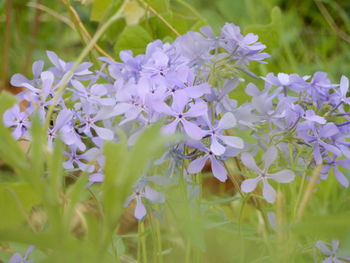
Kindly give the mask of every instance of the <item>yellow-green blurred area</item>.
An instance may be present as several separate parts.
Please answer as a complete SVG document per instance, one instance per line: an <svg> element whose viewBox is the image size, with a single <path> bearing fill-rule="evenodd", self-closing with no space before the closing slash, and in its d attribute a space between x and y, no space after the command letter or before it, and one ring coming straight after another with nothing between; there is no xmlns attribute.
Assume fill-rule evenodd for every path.
<svg viewBox="0 0 350 263"><path fill-rule="evenodd" d="M149 41L160 38L165 41L172 41L177 35L158 17L160 16L180 34L193 30L197 30L207 22L218 32L225 22L231 22L241 27L244 33L253 32L259 35L261 41L267 45L267 51L272 55L267 66L255 65L261 74L269 72L295 72L305 76L316 71L327 71L335 82L342 74L349 75L348 61L350 57L350 2L346 0L224 0L137 0L130 0L125 18L117 21L113 24L99 42L100 49L112 57L118 58L118 52L123 49L131 49L137 53L141 53ZM66 61L74 60L89 39L86 33L92 35L113 13L121 3L117 0L0 0L0 36L1 82L4 86L14 73L30 74L32 62L39 59L46 59L45 50L53 50ZM91 60L103 55L95 49L90 56Z"/></svg>

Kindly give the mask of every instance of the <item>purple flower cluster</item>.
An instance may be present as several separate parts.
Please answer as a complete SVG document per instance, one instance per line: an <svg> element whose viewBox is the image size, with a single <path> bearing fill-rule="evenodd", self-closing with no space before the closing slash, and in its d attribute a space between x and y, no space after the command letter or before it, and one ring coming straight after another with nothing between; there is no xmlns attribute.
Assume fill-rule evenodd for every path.
<svg viewBox="0 0 350 263"><path fill-rule="evenodd" d="M271 73L257 81L266 81L261 90L253 83L245 84L244 75L256 76L248 70L251 62L264 63L269 54L262 52L265 48L254 34L242 35L238 26L227 23L217 36L209 26L201 28L201 33L191 32L179 37L171 44L156 40L148 45L144 54L135 56L128 50L120 52L120 62L101 57L102 66L96 69L91 63L83 63L71 75L65 92L57 100L48 133L48 148L58 136L65 142L67 159L63 164L66 169L78 169L89 174L91 183L102 182L104 158L101 149L104 141L118 141L117 129L122 129L126 134L131 148L140 134L149 126L161 120L165 123L161 130L163 134L181 133L183 137L164 154L169 168L166 176L170 177L174 171L195 174L201 172L206 163L210 163L213 174L217 179L223 182L229 178L225 163L233 157L258 174L258 178L245 180L242 185L242 192L251 192L256 188L259 181L263 181L263 196L269 203L275 200L275 192L267 179L285 183L292 182L295 173L288 169L280 169L276 160L285 154L294 158L289 164L300 161L298 155L302 148L313 152L314 160L307 160L307 166L323 163L325 175L332 170L341 184L347 187L349 182L338 167L347 167L350 156L348 139L350 123L347 107L350 101L347 97L348 81L346 77L342 77L340 85L332 84L325 73L318 72L312 77L281 73L276 76ZM43 61L34 62L32 81L17 73L11 80L12 85L27 88L18 95L19 101L26 101L29 106L22 110L18 104L4 114L5 125L13 130L15 139L30 140L31 116L37 111L42 121L46 118L48 108L53 102L58 89L72 67L73 62L65 62L52 52L46 52L53 66L45 71ZM136 182L135 192L127 201L136 200L135 216L140 219L147 213L142 198L158 204L165 199L148 185L151 180ZM252 100L239 106L231 96L235 94L233 90L246 84L246 92ZM249 150L257 153L256 145L266 152L264 156L264 169L258 168ZM243 142L240 133L249 129L255 144ZM190 160L188 167L183 167L185 158ZM274 173L269 173L269 166L273 166Z"/></svg>

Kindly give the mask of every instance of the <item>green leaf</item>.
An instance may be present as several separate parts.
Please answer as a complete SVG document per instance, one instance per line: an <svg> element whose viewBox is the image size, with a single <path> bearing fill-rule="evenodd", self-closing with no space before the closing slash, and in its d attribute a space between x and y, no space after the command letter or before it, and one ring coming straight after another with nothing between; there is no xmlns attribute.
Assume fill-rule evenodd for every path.
<svg viewBox="0 0 350 263"><path fill-rule="evenodd" d="M142 27L138 25L129 25L131 26L126 26L120 35L119 38L114 47L114 50L117 57L119 56L119 52L123 50L132 50L134 54L135 55L143 53L148 43L152 41L152 38L150 34Z"/></svg>
<svg viewBox="0 0 350 263"><path fill-rule="evenodd" d="M247 26L244 30L245 34L250 33L254 33L258 35L259 37L259 41L266 45L269 50L272 50L279 47L280 43L281 32L282 20L282 15L281 11L279 7L274 7L271 12L271 21L269 24L265 25L259 25L261 24Z"/></svg>
<svg viewBox="0 0 350 263"><path fill-rule="evenodd" d="M114 0L94 0L91 11L90 18L93 21L101 21L108 12L110 7L113 5Z"/></svg>
<svg viewBox="0 0 350 263"><path fill-rule="evenodd" d="M31 208L35 205L39 203L39 198L37 194L29 184L25 182L21 182L19 183L0 183L0 209L1 213L0 222L0 228L17 227L25 221L25 214L28 214Z"/></svg>
<svg viewBox="0 0 350 263"><path fill-rule="evenodd" d="M169 0L146 0L144 1L148 3L149 7L150 6L154 9L160 14L164 13L168 13L170 10L170 4Z"/></svg>

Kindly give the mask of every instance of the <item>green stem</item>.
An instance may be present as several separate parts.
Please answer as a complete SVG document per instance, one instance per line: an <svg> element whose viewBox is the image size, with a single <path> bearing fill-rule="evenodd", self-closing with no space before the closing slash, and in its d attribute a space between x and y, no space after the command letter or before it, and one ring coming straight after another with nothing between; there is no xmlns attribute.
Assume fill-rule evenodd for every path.
<svg viewBox="0 0 350 263"><path fill-rule="evenodd" d="M159 263L163 263L162 245L162 244L160 228L160 225L158 220L156 220L158 219L154 220L156 227L157 246L157 255L158 261Z"/></svg>
<svg viewBox="0 0 350 263"><path fill-rule="evenodd" d="M6 18L4 38L4 43L2 63L3 66L2 71L2 79L3 83L0 84L0 91L6 88L8 81L8 71L10 67L10 59L9 59L11 40L11 18L13 6L12 5L12 0L7 0L5 4L5 8Z"/></svg>
<svg viewBox="0 0 350 263"><path fill-rule="evenodd" d="M296 218L297 223L298 222L301 220L304 213L306 207L313 193L314 188L321 174L322 166L322 164L318 164L314 169L312 177L306 189L303 197L301 202L300 203Z"/></svg>
<svg viewBox="0 0 350 263"><path fill-rule="evenodd" d="M89 53L103 34L113 22L121 17L125 7L129 0L125 0L122 5L115 14L102 25L100 29L96 32L94 36L88 44L83 50L78 58L75 63L70 70L65 76L62 80L61 84L56 93L48 110L46 118L45 124L46 130L49 126L52 114L56 104L57 103L59 98L63 93L71 77L74 73L74 72Z"/></svg>
<svg viewBox="0 0 350 263"><path fill-rule="evenodd" d="M147 257L146 240L145 229L144 222L142 221L140 222L141 240L141 245L142 251L143 263L147 263Z"/></svg>

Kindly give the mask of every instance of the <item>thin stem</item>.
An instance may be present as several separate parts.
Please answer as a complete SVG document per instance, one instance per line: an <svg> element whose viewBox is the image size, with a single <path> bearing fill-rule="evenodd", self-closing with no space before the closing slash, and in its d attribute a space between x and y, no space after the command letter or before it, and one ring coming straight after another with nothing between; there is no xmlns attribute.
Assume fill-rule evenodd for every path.
<svg viewBox="0 0 350 263"><path fill-rule="evenodd" d="M161 235L160 226L158 219L155 219L154 221L156 226L156 230L157 244L157 258L159 263L163 263L162 245Z"/></svg>
<svg viewBox="0 0 350 263"><path fill-rule="evenodd" d="M141 239L141 243L142 253L143 263L147 263L147 253L146 244L146 240L144 221L141 221L140 223Z"/></svg>
<svg viewBox="0 0 350 263"><path fill-rule="evenodd" d="M176 0L178 3L182 5L188 9L201 21L205 24L208 22L201 16L199 12L188 3L183 0Z"/></svg>
<svg viewBox="0 0 350 263"><path fill-rule="evenodd" d="M12 0L6 0L5 8L6 18L5 27L4 44L3 55L2 66L3 64L2 77L3 82L0 86L0 91L6 87L8 82L8 70L10 66L9 63L10 63L9 56L10 52L11 36L11 19L13 6L12 4Z"/></svg>
<svg viewBox="0 0 350 263"><path fill-rule="evenodd" d="M314 169L312 177L306 189L303 197L298 210L297 215L296 221L298 222L301 220L307 205L312 195L316 184L318 179L320 178L322 168L322 164L318 164Z"/></svg>
<svg viewBox="0 0 350 263"><path fill-rule="evenodd" d="M146 2L143 0L137 0L141 3L146 6L147 10L148 9L164 23L178 38L180 35L180 34L166 19L161 15L151 6Z"/></svg>
<svg viewBox="0 0 350 263"><path fill-rule="evenodd" d="M61 84L56 93L48 110L46 118L45 125L46 129L48 128L50 123L51 117L52 114L55 106L58 101L59 98L63 93L70 79L80 64L88 54L93 47L94 47L98 40L113 22L121 17L128 0L125 0L122 5L114 15L104 23L81 53L75 63L70 70L65 76L62 80Z"/></svg>
<svg viewBox="0 0 350 263"><path fill-rule="evenodd" d="M83 24L78 14L74 8L65 0L60 0L67 8L70 13L71 16L76 28L78 32L84 36L90 41L92 37ZM94 46L97 51L102 55L111 59L114 59L108 54L96 43Z"/></svg>
<svg viewBox="0 0 350 263"><path fill-rule="evenodd" d="M30 37L25 58L25 63L23 64L23 68L22 72L27 72L29 67L32 60L33 53L34 47L34 42L37 35L39 31L40 21L41 10L39 9L35 9L34 19L33 20L31 28ZM40 5L42 1L43 0L37 0L35 4Z"/></svg>
<svg viewBox="0 0 350 263"><path fill-rule="evenodd" d="M70 19L65 16L62 15L54 10L47 7L43 5L36 3L31 2L27 3L27 6L30 7L43 11L56 18L62 22L66 24L71 28L74 30L75 30L74 24L70 21Z"/></svg>
<svg viewBox="0 0 350 263"><path fill-rule="evenodd" d="M334 20L330 14L327 9L320 0L314 0L315 3L323 16L331 28L340 38L349 43L350 43L350 37L347 33L343 31L339 28Z"/></svg>

